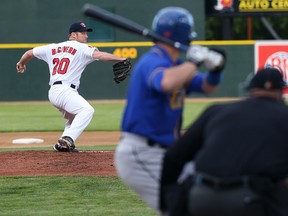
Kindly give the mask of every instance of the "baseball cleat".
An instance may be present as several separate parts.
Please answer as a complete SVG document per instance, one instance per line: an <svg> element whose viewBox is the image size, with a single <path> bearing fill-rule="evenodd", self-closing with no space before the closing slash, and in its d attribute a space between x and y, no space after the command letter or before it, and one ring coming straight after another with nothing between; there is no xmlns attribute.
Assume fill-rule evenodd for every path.
<svg viewBox="0 0 288 216"><path fill-rule="evenodd" d="M64 136L58 140L59 145L62 147L67 149L69 153L70 152L79 152L75 147L75 146L74 142L72 138L68 136Z"/></svg>
<svg viewBox="0 0 288 216"><path fill-rule="evenodd" d="M79 152L79 150L75 148L70 150L72 152Z"/></svg>
<svg viewBox="0 0 288 216"><path fill-rule="evenodd" d="M57 143L58 144L56 144L52 146L55 151L60 152L68 152L68 149L66 147L62 146L61 145Z"/></svg>

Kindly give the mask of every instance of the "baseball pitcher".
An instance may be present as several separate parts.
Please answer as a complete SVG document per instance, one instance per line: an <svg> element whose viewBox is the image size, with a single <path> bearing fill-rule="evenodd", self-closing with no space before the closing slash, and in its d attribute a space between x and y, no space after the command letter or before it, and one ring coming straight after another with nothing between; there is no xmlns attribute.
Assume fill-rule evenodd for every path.
<svg viewBox="0 0 288 216"><path fill-rule="evenodd" d="M87 28L83 22L76 22L71 25L69 31L69 40L59 43L54 43L42 46L36 47L25 52L17 64L16 65L17 73L24 73L26 69L26 63L34 57L44 61L48 64L50 75L49 85L51 86L48 94L49 100L53 106L59 109L63 116L67 120L64 131L58 141L53 147L54 151L65 152L78 152L74 143L83 131L88 125L93 117L94 109L77 91L80 85L80 78L86 66L96 60L99 60L109 62L118 62L113 67L114 75L114 79L116 83L123 81L126 77L131 68L131 64L129 59L125 59L106 52L101 52L96 48L87 45L88 33L94 31L90 28Z"/></svg>

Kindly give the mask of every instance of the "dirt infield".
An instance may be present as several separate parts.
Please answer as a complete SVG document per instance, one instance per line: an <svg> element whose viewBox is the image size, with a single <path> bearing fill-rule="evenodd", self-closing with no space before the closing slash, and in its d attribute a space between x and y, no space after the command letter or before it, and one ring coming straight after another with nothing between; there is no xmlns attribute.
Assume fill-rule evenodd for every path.
<svg viewBox="0 0 288 216"><path fill-rule="evenodd" d="M105 145L116 145L120 137L120 132L84 132L78 139L76 144L80 151L79 153L65 153L55 152L51 149L51 151L18 151L0 152L1 163L0 170L0 176L32 176L55 175L84 175L107 176L111 176L116 175L113 158L114 154L114 151L82 151L80 146ZM20 133L0 133L0 148L16 148L35 147L50 147L55 143L61 134L58 132L36 132L38 133L30 132ZM44 143L22 144L13 144L12 141L21 138L34 138L43 139Z"/></svg>
<svg viewBox="0 0 288 216"><path fill-rule="evenodd" d="M0 171L0 176L28 176L51 175L88 175L107 176L116 175L113 158L114 152L112 151L81 151L81 146L109 145L113 145L117 144L120 137L120 132L83 132L76 142L76 144L80 151L79 153L61 153L52 151L52 146L62 134L59 132L23 132L17 133L0 133L0 148L15 148L15 151L4 152L0 152L0 158L1 162ZM32 138L43 139L44 143L22 144L13 144L12 140L22 138ZM28 147L47 147L51 148L51 151L17 151L17 148L25 148ZM226 101L237 100L237 98L220 98L216 99L206 98L194 98L193 101ZM123 100L107 100L107 103L115 102L116 103L123 103ZM93 101L93 103L106 103L105 99L100 101ZM36 103L36 104L49 102L29 102L24 103ZM15 102L15 104L25 104L22 102ZM0 104L5 104L5 102L1 102ZM189 101L193 99L185 99Z"/></svg>

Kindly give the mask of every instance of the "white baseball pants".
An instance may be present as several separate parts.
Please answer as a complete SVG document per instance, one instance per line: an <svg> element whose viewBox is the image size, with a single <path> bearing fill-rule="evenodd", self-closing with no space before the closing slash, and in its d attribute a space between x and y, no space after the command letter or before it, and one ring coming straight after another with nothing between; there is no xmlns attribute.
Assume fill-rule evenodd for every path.
<svg viewBox="0 0 288 216"><path fill-rule="evenodd" d="M147 145L147 139L144 137L129 133L123 133L120 141L117 147L115 155L115 164L119 177L145 201L150 207L154 209L159 213L159 197L160 177L160 173L162 165L162 159L165 153L165 149L158 147L154 146L152 147Z"/></svg>
<svg viewBox="0 0 288 216"><path fill-rule="evenodd" d="M123 132L121 139L116 149L115 158L115 166L119 177L132 189L152 208L160 215L162 215L159 209L160 187L160 182L163 160L166 149L156 146L148 146L146 138L132 133ZM180 176L178 180L179 182L183 181L186 177L194 173L194 162L188 162L184 167Z"/></svg>
<svg viewBox="0 0 288 216"><path fill-rule="evenodd" d="M79 94L77 90L70 87L70 84L61 84L57 85L52 85L50 89L48 94L49 100L55 107L59 109L63 116L67 120L62 136L69 136L75 141L89 124L91 122L94 112L94 108Z"/></svg>

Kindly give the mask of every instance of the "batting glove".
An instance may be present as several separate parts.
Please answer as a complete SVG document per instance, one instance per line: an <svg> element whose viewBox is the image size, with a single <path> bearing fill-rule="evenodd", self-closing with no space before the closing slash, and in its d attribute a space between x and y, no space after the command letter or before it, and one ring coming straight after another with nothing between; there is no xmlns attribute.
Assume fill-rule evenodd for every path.
<svg viewBox="0 0 288 216"><path fill-rule="evenodd" d="M224 51L219 49L215 49L211 48L208 52L206 59L204 60L204 64L207 69L212 72L216 73L220 72L224 69L226 61L226 55Z"/></svg>
<svg viewBox="0 0 288 216"><path fill-rule="evenodd" d="M198 66L202 64L207 57L209 50L207 47L205 47L197 45L193 45L191 46L190 46L186 54L186 58L187 60L192 62Z"/></svg>

